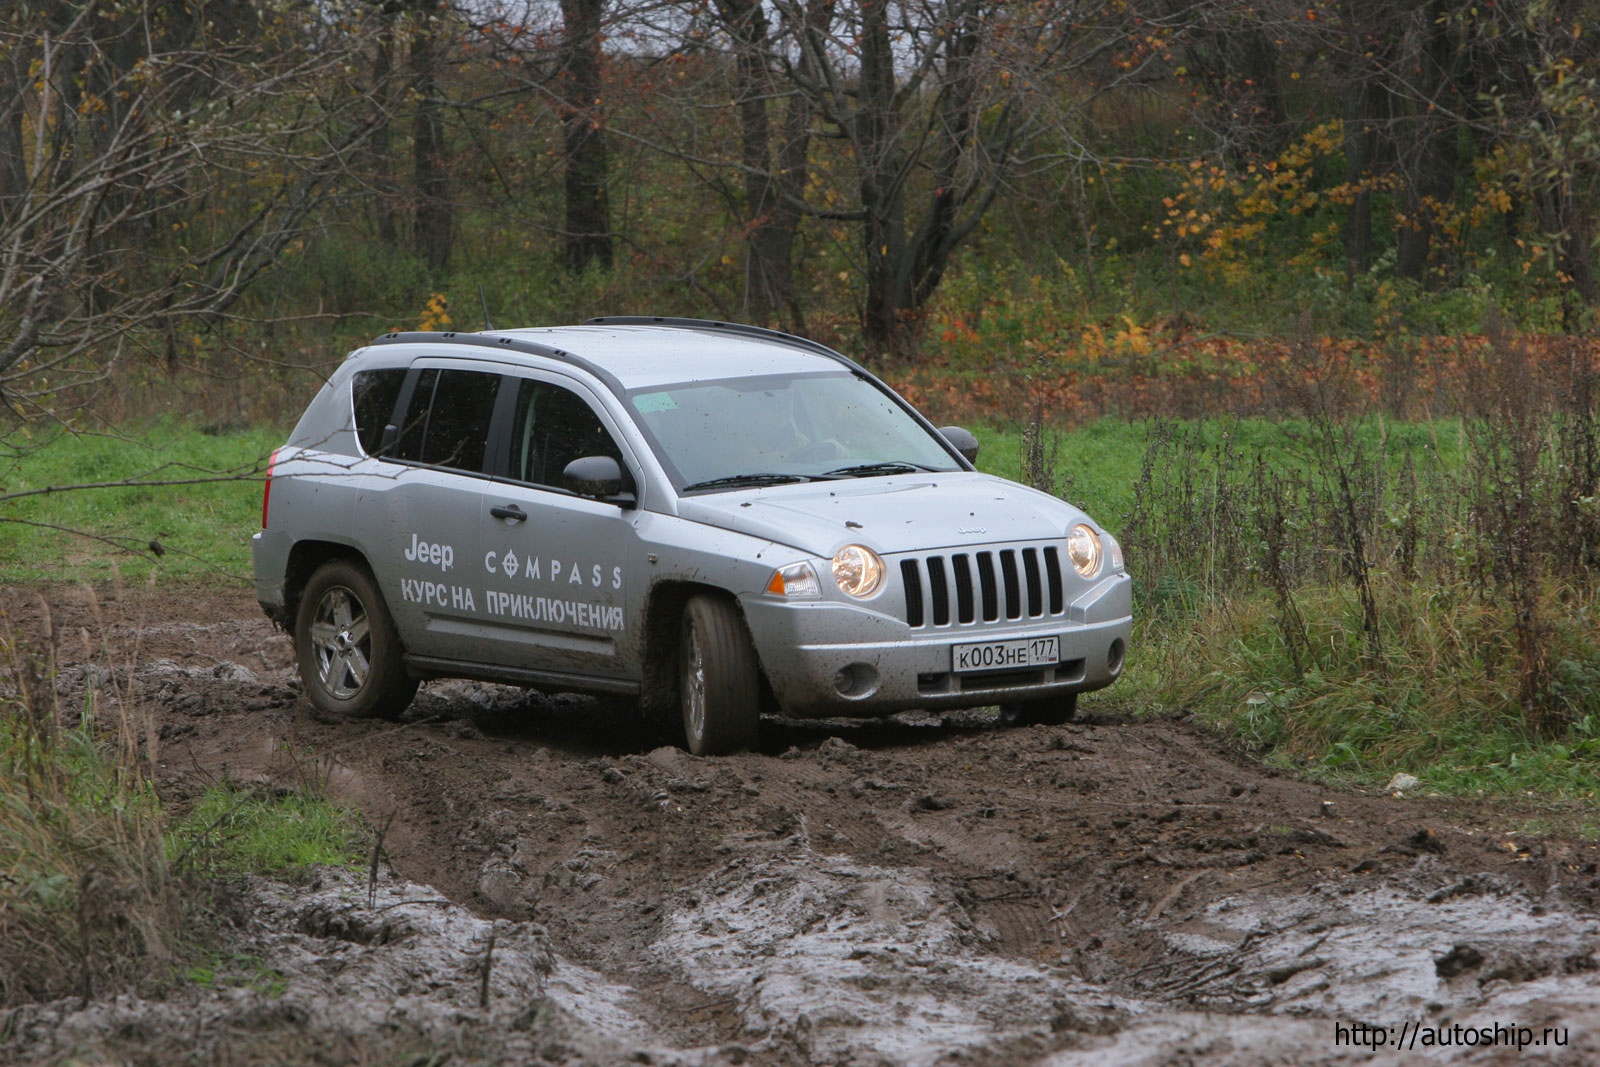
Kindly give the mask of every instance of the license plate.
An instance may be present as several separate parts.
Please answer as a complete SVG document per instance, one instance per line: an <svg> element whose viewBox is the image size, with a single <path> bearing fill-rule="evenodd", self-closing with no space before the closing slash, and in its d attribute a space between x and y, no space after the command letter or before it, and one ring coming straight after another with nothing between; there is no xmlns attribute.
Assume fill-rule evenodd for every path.
<svg viewBox="0 0 1600 1067"><path fill-rule="evenodd" d="M957 673L1027 668L1059 664L1059 636L1054 636L964 644L952 646L952 669Z"/></svg>

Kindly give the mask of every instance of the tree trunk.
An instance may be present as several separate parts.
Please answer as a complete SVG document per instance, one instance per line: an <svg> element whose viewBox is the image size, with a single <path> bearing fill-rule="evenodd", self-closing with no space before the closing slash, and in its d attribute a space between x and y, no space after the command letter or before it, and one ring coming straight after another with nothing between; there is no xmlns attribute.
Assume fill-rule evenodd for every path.
<svg viewBox="0 0 1600 1067"><path fill-rule="evenodd" d="M398 241L398 229L396 219L396 191L391 170L391 111L393 103L391 91L395 39L394 28L395 11L387 3L377 13L380 24L375 43L373 67L373 126L369 142L369 184L372 190L374 218L379 239L385 246L394 247Z"/></svg>
<svg viewBox="0 0 1600 1067"><path fill-rule="evenodd" d="M906 346L904 313L913 308L904 226L904 191L898 117L895 106L895 60L889 26L889 0L861 0L860 80L859 101L855 122L854 139L860 167L859 190L864 215L863 232L867 289L862 324L868 348L898 356L911 354Z"/></svg>
<svg viewBox="0 0 1600 1067"><path fill-rule="evenodd" d="M814 113L809 101L802 93L790 97L782 126L782 135L777 154L778 168L771 186L770 209L753 234L750 251L751 268L748 280L751 308L764 308L768 317L784 320L785 329L803 335L806 331L804 310L794 279L793 266L794 246L803 214L801 207L807 183L811 125Z"/></svg>
<svg viewBox="0 0 1600 1067"><path fill-rule="evenodd" d="M1556 255L1556 263L1564 284L1578 297L1578 302L1566 301L1563 305L1563 327L1576 330L1582 308L1596 303L1597 293L1592 258L1592 243L1583 203L1574 188L1570 177L1557 177L1538 192L1535 198L1541 227L1551 238Z"/></svg>
<svg viewBox="0 0 1600 1067"><path fill-rule="evenodd" d="M1455 185L1455 162L1456 124L1445 108L1435 107L1433 101L1444 97L1450 89L1453 48L1444 0L1431 0L1424 11L1418 82L1424 98L1403 131L1397 131L1406 178L1405 219L1399 228L1396 267L1397 276L1422 281L1431 289L1442 281L1442 271L1429 269L1434 254L1439 210L1453 198Z"/></svg>
<svg viewBox="0 0 1600 1067"><path fill-rule="evenodd" d="M20 204L26 189L27 180L24 151L22 104L23 94L18 91L6 94L12 101L0 118L0 223L10 217L13 203Z"/></svg>
<svg viewBox="0 0 1600 1067"><path fill-rule="evenodd" d="M613 260L607 183L608 175L607 147L602 133L603 95L600 43L603 0L561 0L563 23L563 57L560 87L565 163L565 266L570 273L580 273L592 265L609 270Z"/></svg>
<svg viewBox="0 0 1600 1067"><path fill-rule="evenodd" d="M416 198L414 229L417 252L435 276L441 275L448 265L451 253L453 215L445 153L443 121L437 87L438 41L426 14L419 14L411 48L412 87L416 98L413 135L413 179Z"/></svg>
<svg viewBox="0 0 1600 1067"><path fill-rule="evenodd" d="M898 358L913 357L921 341L923 310L940 284L956 250L995 199L1011 148L1016 108L1008 101L995 108L981 161L973 158L978 126L979 71L977 63L986 17L978 4L950 5L941 35L942 78L929 120L919 137L930 182L926 206L914 231L908 233L906 184L911 166L896 98L895 55L890 37L886 0L863 0L860 97L855 138L860 165L868 291L862 322L869 347Z"/></svg>
<svg viewBox="0 0 1600 1067"><path fill-rule="evenodd" d="M1372 266L1372 180L1378 176L1380 133L1384 128L1386 93L1377 72L1389 60L1382 33L1372 20L1381 16L1357 0L1345 0L1342 12L1348 31L1341 97L1346 183L1355 191L1347 208L1343 236L1347 276L1365 274Z"/></svg>
<svg viewBox="0 0 1600 1067"><path fill-rule="evenodd" d="M804 195L810 138L811 107L804 94L791 94L780 130L776 169L773 160L772 126L767 101L776 95L776 82L768 65L772 31L761 0L720 0L717 10L734 44L745 198L744 315L752 322L804 332L804 317L794 280L792 260L793 247L801 216L798 206ZM823 7L812 1L801 18L811 20Z"/></svg>
<svg viewBox="0 0 1600 1067"><path fill-rule="evenodd" d="M955 228L959 209L973 193L972 179L961 175L962 160L971 141L976 120L973 104L976 93L973 65L979 42L979 14L968 7L950 30L946 47L946 79L936 105L939 116L937 131L941 141L934 169L935 181L927 211L912 240L912 306L919 311L932 296L962 235Z"/></svg>

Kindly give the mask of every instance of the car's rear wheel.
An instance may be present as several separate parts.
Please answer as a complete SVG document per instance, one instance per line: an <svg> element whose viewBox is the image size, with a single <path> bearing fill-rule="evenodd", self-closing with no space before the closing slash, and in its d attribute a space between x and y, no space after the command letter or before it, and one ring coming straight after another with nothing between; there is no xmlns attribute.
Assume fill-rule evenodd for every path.
<svg viewBox="0 0 1600 1067"><path fill-rule="evenodd" d="M1062 725L1076 718L1078 694L1074 692L1063 696L1054 696L1040 700L1004 704L1000 705L1000 715L1002 723L1007 726L1046 725Z"/></svg>
<svg viewBox="0 0 1600 1067"><path fill-rule="evenodd" d="M760 711L760 676L757 658L736 605L723 598L700 595L692 597L685 606L679 644L679 676L680 698L687 749L695 755L720 755L752 747L758 738Z"/></svg>
<svg viewBox="0 0 1600 1067"><path fill-rule="evenodd" d="M419 684L405 673L402 648L390 614L372 576L362 564L345 558L327 562L315 571L301 593L295 627L295 644L300 673L306 694L319 709L344 716L398 718L411 701Z"/></svg>

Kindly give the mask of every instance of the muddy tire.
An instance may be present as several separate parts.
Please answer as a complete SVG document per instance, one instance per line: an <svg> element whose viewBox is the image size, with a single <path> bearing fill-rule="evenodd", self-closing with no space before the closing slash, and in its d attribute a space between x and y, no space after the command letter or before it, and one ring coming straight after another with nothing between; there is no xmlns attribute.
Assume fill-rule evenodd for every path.
<svg viewBox="0 0 1600 1067"><path fill-rule="evenodd" d="M1009 726L1048 725L1062 725L1076 719L1078 694L1074 692L1066 695L1041 700L1000 705L1000 716L1002 724Z"/></svg>
<svg viewBox="0 0 1600 1067"><path fill-rule="evenodd" d="M701 756L726 754L754 746L758 735L761 691L759 665L741 615L729 600L703 595L690 598L684 609L679 648L679 688L686 746L691 753Z"/></svg>
<svg viewBox="0 0 1600 1067"><path fill-rule="evenodd" d="M388 609L368 569L359 562L337 558L317 568L301 593L294 629L296 653L304 691L316 707L327 712L354 718L379 717L397 719L413 699L418 683L407 675L403 662L403 650Z"/></svg>

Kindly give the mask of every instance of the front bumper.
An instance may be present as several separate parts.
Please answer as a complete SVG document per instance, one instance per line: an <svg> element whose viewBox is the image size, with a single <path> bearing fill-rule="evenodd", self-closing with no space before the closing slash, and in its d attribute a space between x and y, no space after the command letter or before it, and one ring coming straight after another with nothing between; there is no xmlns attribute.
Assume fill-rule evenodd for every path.
<svg viewBox="0 0 1600 1067"><path fill-rule="evenodd" d="M1131 580L1123 572L1101 580L1063 616L976 625L955 624L914 629L892 616L852 605L828 601L794 602L761 595L743 597L744 611L760 661L783 713L793 717L873 717L913 708L954 709L1049 698L1106 687L1120 675L1131 635ZM964 673L952 670L952 648L960 644L1039 637L1058 634L1060 641L1059 663L1046 666Z"/></svg>

